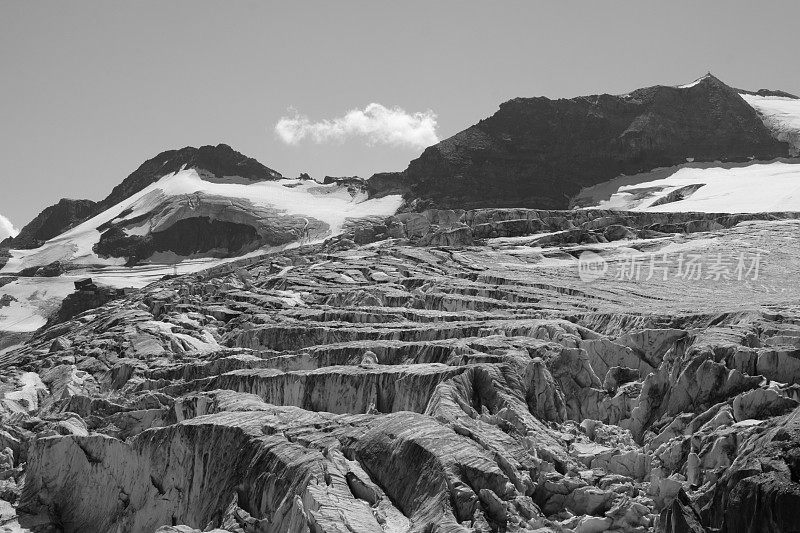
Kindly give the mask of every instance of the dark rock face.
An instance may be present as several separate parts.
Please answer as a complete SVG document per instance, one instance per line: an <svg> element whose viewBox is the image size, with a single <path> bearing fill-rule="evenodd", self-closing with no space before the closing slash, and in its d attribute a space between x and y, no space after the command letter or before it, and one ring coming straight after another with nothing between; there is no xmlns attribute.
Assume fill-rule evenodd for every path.
<svg viewBox="0 0 800 533"><path fill-rule="evenodd" d="M143 216L111 222L100 226L101 238L94 248L95 252L104 257L125 257L130 265L135 264L160 251L172 251L179 255L206 253L220 257L238 255L262 246L280 246L296 241L326 234L330 229L327 224L312 217L288 214L274 207L255 205L247 199L237 199L196 192L191 194L174 196L163 199L156 210ZM142 223L149 223L149 230L143 234L134 230Z"/></svg>
<svg viewBox="0 0 800 533"><path fill-rule="evenodd" d="M781 90L761 89L757 91L751 91L747 90L737 89L737 92L747 94L759 96L773 96L796 99L800 99L800 97L790 93Z"/></svg>
<svg viewBox="0 0 800 533"><path fill-rule="evenodd" d="M217 248L223 248L231 252L237 252L257 239L257 232L252 226L225 221L211 220L206 217L199 217L180 220L166 230L152 234L154 248L158 251L171 250L180 255L188 255Z"/></svg>
<svg viewBox="0 0 800 533"><path fill-rule="evenodd" d="M402 194L406 195L409 191L409 186L405 181L403 172L388 172L375 174L366 181L367 190L371 197L380 197L392 194Z"/></svg>
<svg viewBox="0 0 800 533"><path fill-rule="evenodd" d="M96 212L97 203L90 200L80 200L62 199L58 203L46 208L28 224L22 228L17 236L6 243L10 248L19 249L30 249L39 247L46 241L62 233L73 226L93 216Z"/></svg>
<svg viewBox="0 0 800 533"><path fill-rule="evenodd" d="M702 526L699 513L692 505L686 493L681 489L677 496L670 506L663 510L660 516L658 533L705 533L706 529Z"/></svg>
<svg viewBox="0 0 800 533"><path fill-rule="evenodd" d="M10 253L8 250L9 245L11 241L11 238L8 238L1 242L0 243L0 268L2 268L7 262L10 257Z"/></svg>
<svg viewBox="0 0 800 533"><path fill-rule="evenodd" d="M35 266L21 270L19 275L25 277L54 277L59 276L65 273L67 269L65 264L60 261L55 261L49 264L41 266Z"/></svg>
<svg viewBox="0 0 800 533"><path fill-rule="evenodd" d="M771 472L743 479L737 483L729 498L725 521L726 533L763 533L800 531L800 486L797 481L775 472Z"/></svg>
<svg viewBox="0 0 800 533"><path fill-rule="evenodd" d="M109 196L99 203L98 212L107 209L157 181L165 175L176 172L183 167L196 168L213 177L237 176L253 182L279 179L283 177L280 173L265 166L254 159L243 155L224 143L216 146L188 147L178 150L166 151L147 161L112 190Z"/></svg>
<svg viewBox="0 0 800 533"><path fill-rule="evenodd" d="M124 292L113 288L93 286L91 290L78 290L66 297L59 308L48 318L47 327L62 323L69 320L75 316L88 310L97 308L113 300L124 296Z"/></svg>
<svg viewBox="0 0 800 533"><path fill-rule="evenodd" d="M792 532L800 530L800 409L796 409L790 414L774 419L759 432L749 438L743 439L738 457L717 483L713 499L708 500L703 510L705 520L711 527L720 527L724 533L743 533Z"/></svg>
<svg viewBox="0 0 800 533"><path fill-rule="evenodd" d="M710 75L691 88L659 86L640 89L624 96L598 95L557 100L542 98L517 98L502 104L499 111L489 118L425 150L419 158L411 162L400 178L389 173L370 178L373 193L379 195L390 189L404 189L414 208L532 207L550 209L566 208L570 198L582 188L602 182L622 174L630 174L682 163L691 157L696 161L767 159L789 155L789 146L773 138L753 108L740 97L736 90Z"/></svg>
<svg viewBox="0 0 800 533"><path fill-rule="evenodd" d="M218 250L224 255L240 253L243 249L259 242L258 232L250 225L218 220L212 220L207 217L194 217L180 220L166 229L146 236L125 235L123 231L117 228L110 229L104 233L95 248L96 252L104 256L127 257L130 265L146 258L157 252L170 251L184 256Z"/></svg>

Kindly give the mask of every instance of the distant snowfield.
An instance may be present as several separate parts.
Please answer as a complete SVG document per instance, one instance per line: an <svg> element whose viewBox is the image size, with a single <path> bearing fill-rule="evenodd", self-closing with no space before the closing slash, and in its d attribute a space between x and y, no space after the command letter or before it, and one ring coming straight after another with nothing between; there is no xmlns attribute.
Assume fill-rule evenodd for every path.
<svg viewBox="0 0 800 533"><path fill-rule="evenodd" d="M125 260L118 258L100 258L91 249L100 239L99 227L109 222L133 219L156 210L168 197L202 192L209 195L246 199L257 206L272 207L292 215L312 217L329 225L331 235L339 234L346 219L370 216L389 216L398 210L402 202L400 194L368 200L365 195L352 197L347 188L333 184L323 185L313 181L288 179L248 184L212 182L202 179L194 169L185 169L176 173L165 176L136 194L59 236L52 239L39 248L31 250L12 250L12 256L0 272L16 272L31 266L44 265L57 261L68 261L74 265L109 266L121 266ZM143 234L149 229L145 225L136 232Z"/></svg>
<svg viewBox="0 0 800 533"><path fill-rule="evenodd" d="M777 139L791 144L794 149L794 155L800 155L800 99L784 97L741 94L740 96L758 112L767 127Z"/></svg>
<svg viewBox="0 0 800 533"><path fill-rule="evenodd" d="M117 288L140 288L159 280L165 275L176 273L187 274L199 271L228 262L235 261L247 256L240 256L235 258L217 259L209 258L185 260L176 265L141 265L132 267L114 266L79 269L58 277L21 277L12 282L0 287L0 294L7 294L16 299L8 306L0 308L0 335L4 332L31 332L45 325L48 316L57 309L63 299L74 291L74 282L90 276L94 282Z"/></svg>
<svg viewBox="0 0 800 533"><path fill-rule="evenodd" d="M749 213L764 212L800 211L800 163L776 162L735 167L677 168L665 178L663 169L653 172L660 179L646 180L647 173L640 175L636 183L621 185L606 199L600 200L594 205L582 205L586 208L595 208L640 211L667 212ZM697 190L676 201L653 205L675 191L693 185L701 185ZM588 188L582 195L591 197L591 192Z"/></svg>
<svg viewBox="0 0 800 533"><path fill-rule="evenodd" d="M683 211L737 213L800 211L800 160L789 159L764 163L745 164L711 163L691 163L669 168L662 168L631 176L622 176L582 190L575 199L577 207L659 212L678 212ZM776 96L760 96L741 93L741 97L754 108L774 137L791 145L793 155L800 155L800 99ZM705 76L677 88L685 89L695 87ZM673 192L673 198L667 198Z"/></svg>
<svg viewBox="0 0 800 533"><path fill-rule="evenodd" d="M200 192L210 195L250 200L255 206L272 207L288 214L314 218L328 224L331 232L318 240L340 233L346 219L373 216L390 216L400 208L403 199L398 195L369 200L363 195L352 196L345 187L304 180L282 180L249 184L212 182L202 179L194 169L187 169L164 177L127 199L35 249L11 251L12 256L0 273L13 273L29 267L46 265L55 261L65 261L77 268L64 275L52 278L24 277L0 287L0 294L8 294L14 298L8 306L0 308L0 332L31 332L45 325L48 316L57 309L63 299L74 291L74 281L90 276L96 282L116 288L140 288L158 280L166 274L187 274L239 259L300 246L297 242L279 247L263 248L242 256L223 259L203 257L191 258L177 256L173 253L160 253L151 258L151 263L125 268L123 259L97 257L92 248L100 239L99 227L108 222L129 220L156 210L170 197ZM147 222L133 232L144 235L150 230Z"/></svg>
<svg viewBox="0 0 800 533"><path fill-rule="evenodd" d="M0 287L0 294L8 295L15 299L8 306L0 307L0 335L3 331L12 332L27 332L36 330L46 323L46 316L58 309L62 300L74 290L72 283L61 278L43 278L23 278Z"/></svg>

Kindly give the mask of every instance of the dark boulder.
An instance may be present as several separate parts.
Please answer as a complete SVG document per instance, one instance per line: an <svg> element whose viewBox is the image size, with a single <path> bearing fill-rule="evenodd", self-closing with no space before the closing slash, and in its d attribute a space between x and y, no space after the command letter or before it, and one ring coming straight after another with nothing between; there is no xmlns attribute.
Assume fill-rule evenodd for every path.
<svg viewBox="0 0 800 533"><path fill-rule="evenodd" d="M261 240L255 228L246 224L210 219L206 217L193 217L180 220L166 229L143 236L126 234L121 228L113 227L102 234L94 249L97 254L106 257L127 257L129 266L135 264L159 252L171 251L180 256L186 256L216 251L219 256L234 255L248 251L260 244Z"/></svg>

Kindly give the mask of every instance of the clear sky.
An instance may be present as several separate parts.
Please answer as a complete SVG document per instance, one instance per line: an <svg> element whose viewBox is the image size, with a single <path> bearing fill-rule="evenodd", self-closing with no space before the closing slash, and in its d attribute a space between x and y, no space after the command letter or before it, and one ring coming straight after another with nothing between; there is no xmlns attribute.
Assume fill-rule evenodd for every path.
<svg viewBox="0 0 800 533"><path fill-rule="evenodd" d="M160 1L56 1L0 0L0 212L20 228L43 208L63 197L100 199L145 160L166 149L223 142L292 178L303 170L318 178L327 174L368 176L377 171L402 170L432 138L434 114L437 138L445 138L492 114L502 101L518 96L566 97L604 92L622 93L641 86L686 83L710 70L732 86L755 89L765 87L800 93L799 40L800 2L723 0L617 1L370 1L280 2L180 0ZM289 130L290 145L274 129L281 117L292 118L307 136ZM392 142L384 137L393 124L406 129L414 142ZM333 121L352 110L362 110L343 121ZM392 111L399 106L412 117Z"/></svg>

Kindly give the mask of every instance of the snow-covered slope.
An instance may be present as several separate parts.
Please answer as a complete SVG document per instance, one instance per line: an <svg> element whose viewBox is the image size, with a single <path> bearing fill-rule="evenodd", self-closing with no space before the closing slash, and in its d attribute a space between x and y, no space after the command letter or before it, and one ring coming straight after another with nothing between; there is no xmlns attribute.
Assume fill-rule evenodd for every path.
<svg viewBox="0 0 800 533"><path fill-rule="evenodd" d="M34 277L32 278L21 278L0 287L0 293L5 297L6 301L4 305L0 305L0 336L5 332L26 332L33 331L45 325L48 315L57 310L64 298L73 291L73 280L67 280L61 277L51 278Z"/></svg>
<svg viewBox="0 0 800 533"><path fill-rule="evenodd" d="M320 240L340 232L346 219L377 215L390 216L400 207L401 199L398 195L369 200L366 195L335 184L324 185L308 180L280 180L241 184L234 179L210 181L204 178L194 169L183 169L164 177L128 198L37 248L30 250L12 250L12 256L1 272L14 272L34 266L46 265L56 261L68 262L74 265L120 265L126 263L126 257L103 257L94 250L102 234L112 228L118 228L128 237L145 237L167 230L179 221L201 217L251 226L260 234L281 229L285 234L277 247L289 246L300 241Z"/></svg>
<svg viewBox="0 0 800 533"><path fill-rule="evenodd" d="M396 212L402 201L400 195L369 200L363 192L337 184L323 185L311 180L280 180L253 182L244 180L203 176L194 169L184 169L165 176L124 200L35 249L27 250L11 250L11 257L0 273L9 274L59 261L68 265L68 272L56 277L20 277L0 287L0 293L8 295L5 305L0 306L0 332L31 332L44 325L48 317L74 289L74 281L90 276L96 283L118 288L129 287L138 288L175 272L182 274L198 271L246 256L251 256L318 241L341 232L346 219L374 216L388 216ZM216 248L184 256L170 249L143 248L153 253L132 266L124 266L128 257L99 254L96 248L106 234L114 230L135 245L160 234L168 234L183 222L187 238L196 238L195 233L209 227L206 219L232 224L222 227L220 238L238 242L251 238L255 240L235 252ZM173 241L179 245L184 234L173 234Z"/></svg>
<svg viewBox="0 0 800 533"><path fill-rule="evenodd" d="M710 75L712 74L707 74L705 75L700 77L689 83L677 86L678 88L682 89L686 89L694 87L702 82L706 79L712 76Z"/></svg>
<svg viewBox="0 0 800 533"><path fill-rule="evenodd" d="M50 314L57 310L64 298L74 292L74 282L89 277L97 284L115 288L141 288L171 274L187 274L200 271L238 258L222 259L200 258L183 260L177 265L152 264L129 267L121 266L111 266L79 268L57 277L20 277L0 287L0 295L8 295L7 305L0 305L0 338L7 332L31 332L45 325Z"/></svg>
<svg viewBox="0 0 800 533"><path fill-rule="evenodd" d="M752 106L759 114L767 127L777 139L789 143L792 147L794 155L800 155L800 99L780 96L763 96L748 94L741 94L742 98Z"/></svg>
<svg viewBox="0 0 800 533"><path fill-rule="evenodd" d="M573 201L576 207L662 212L681 211L744 213L761 212L800 211L800 161L791 159L749 164L715 162L695 163L689 158L687 164L668 168L661 168L631 176L622 176L582 190ZM739 92L740 96L754 109L774 138L790 145L789 156L800 156L800 99L775 91L759 91L759 94ZM707 75L677 88L688 89L696 86L711 75Z"/></svg>
<svg viewBox="0 0 800 533"><path fill-rule="evenodd" d="M717 212L740 213L800 211L800 163L775 161L740 166L700 164L659 170L630 177L624 177L584 190L578 198L580 207L642 211L673 212Z"/></svg>

